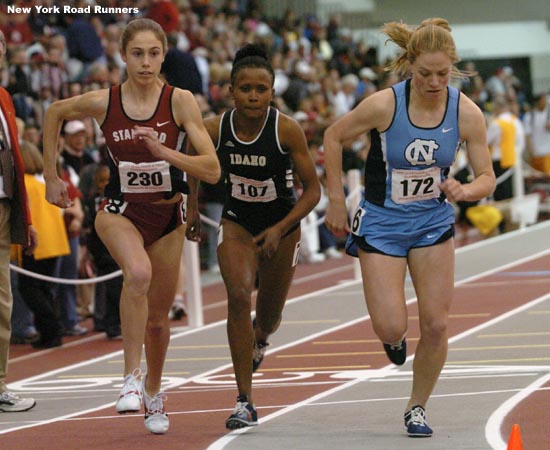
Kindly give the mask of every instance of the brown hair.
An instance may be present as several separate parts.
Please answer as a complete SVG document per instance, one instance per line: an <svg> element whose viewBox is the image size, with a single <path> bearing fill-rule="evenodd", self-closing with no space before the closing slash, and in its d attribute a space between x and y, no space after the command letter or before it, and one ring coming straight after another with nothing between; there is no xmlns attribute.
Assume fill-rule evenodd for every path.
<svg viewBox="0 0 550 450"><path fill-rule="evenodd" d="M456 53L456 47L451 33L451 29L447 20L440 18L430 18L424 20L416 29L412 29L407 25L402 22L391 22L384 25L381 30L384 33L390 38L387 40L393 42L402 49L401 54L395 59L389 62L386 66L386 70L394 72L401 77L405 78L409 76L409 66L414 63L416 59L420 54L441 51L445 53L450 57L453 64L450 75L456 78L472 77L473 73L465 71L461 71L454 65L461 60Z"/></svg>
<svg viewBox="0 0 550 450"><path fill-rule="evenodd" d="M43 161L43 157L39 149L33 144L29 142L23 141L20 147L20 151L24 166L25 173L30 174L41 174L43 171L44 162Z"/></svg>
<svg viewBox="0 0 550 450"><path fill-rule="evenodd" d="M167 50L167 40L165 32L159 24L151 19L143 18L139 18L129 22L122 32L120 39L120 48L122 53L125 53L128 43L134 38L137 33L144 31L151 31L162 44L163 53L165 54Z"/></svg>

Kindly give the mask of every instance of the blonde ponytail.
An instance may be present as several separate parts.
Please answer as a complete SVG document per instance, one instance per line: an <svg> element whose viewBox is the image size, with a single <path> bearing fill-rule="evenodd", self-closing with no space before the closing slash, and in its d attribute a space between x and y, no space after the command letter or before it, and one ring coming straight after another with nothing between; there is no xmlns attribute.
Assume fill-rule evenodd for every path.
<svg viewBox="0 0 550 450"><path fill-rule="evenodd" d="M380 30L388 36L389 40L401 48L401 53L393 60L386 65L386 70L393 72L402 78L409 78L409 68L420 54L427 53L431 53L440 51L446 53L450 58L453 64L451 71L451 75L456 78L462 78L473 75L472 73L460 71L455 65L460 60L456 52L456 47L451 32L451 28L447 20L440 18L429 18L422 21L420 25L415 29L401 22L391 22L384 25Z"/></svg>

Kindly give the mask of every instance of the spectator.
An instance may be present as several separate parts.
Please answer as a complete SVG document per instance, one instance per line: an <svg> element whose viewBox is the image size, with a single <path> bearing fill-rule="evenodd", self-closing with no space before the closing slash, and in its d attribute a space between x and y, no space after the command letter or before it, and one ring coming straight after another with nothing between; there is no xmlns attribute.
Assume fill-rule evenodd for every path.
<svg viewBox="0 0 550 450"><path fill-rule="evenodd" d="M23 300L19 291L18 282L18 277L15 271L11 271L10 275L10 279L12 287L13 301L13 307L11 321L12 328L11 343L24 344L29 344L36 340L38 336L34 323L34 318L32 312ZM22 155L27 151L32 151L39 154L38 148L33 144L23 139L23 135L25 126L23 120L17 117L16 120L19 138L19 144ZM13 264L22 265L17 251L12 251L11 259Z"/></svg>
<svg viewBox="0 0 550 450"><path fill-rule="evenodd" d="M67 186L67 191L72 204L71 206L63 210L64 223L69 242L70 254L59 257L56 269L56 277L67 280L78 280L79 254L79 250L80 238L84 216L81 200L82 194L70 179L70 174L67 168L60 165L61 175ZM73 283L60 283L58 287L54 291L60 306L60 318L64 328L64 336L79 336L87 333L88 329L79 325L79 317L77 311L77 286Z"/></svg>
<svg viewBox="0 0 550 450"><path fill-rule="evenodd" d="M7 91L0 87L0 211L0 411L7 412L17 412L29 410L37 404L33 398L22 398L9 390L6 381L8 366L8 356L11 331L10 325L13 300L10 279L10 244L17 244L22 245L27 256L31 256L37 246L37 235L32 225L24 179L24 166L20 152L14 105ZM0 65L2 67L7 48L4 34L0 30Z"/></svg>
<svg viewBox="0 0 550 450"><path fill-rule="evenodd" d="M527 148L530 159L530 165L548 177L550 174L550 104L546 93L541 93L535 96L534 104L530 111L525 114L524 123L527 140Z"/></svg>
<svg viewBox="0 0 550 450"><path fill-rule="evenodd" d="M38 235L38 244L33 255L22 254L22 267L28 271L38 274L51 277L55 276L55 272L59 257L69 254L70 250L62 216L59 210L45 200L45 182L42 174L43 164L42 155L34 149L29 147L22 155L25 166L25 185L28 193L31 216ZM50 282L20 273L18 283L22 298L34 314L35 325L40 337L32 343L32 347L40 349L62 346L63 327L59 315L59 303L53 292L53 287Z"/></svg>
<svg viewBox="0 0 550 450"><path fill-rule="evenodd" d="M207 94L210 81L208 54L208 50L204 47L196 47L192 52L202 82L201 95L206 95Z"/></svg>
<svg viewBox="0 0 550 450"><path fill-rule="evenodd" d="M492 76L487 79L485 86L489 94L491 100L497 97L504 97L507 93L507 89L505 81L506 75L502 67L498 67L494 72Z"/></svg>
<svg viewBox="0 0 550 450"><path fill-rule="evenodd" d="M33 33L28 21L29 14L25 12L18 12L8 15L5 9L8 4L6 1L1 7L0 16L2 24L1 29L5 37L6 45L6 49L30 44L33 39Z"/></svg>
<svg viewBox="0 0 550 450"><path fill-rule="evenodd" d="M282 95L285 102L292 111L297 111L301 100L308 96L309 96L308 83L312 76L313 72L311 67L306 61L298 61L295 65L293 73L289 81L288 87Z"/></svg>
<svg viewBox="0 0 550 450"><path fill-rule="evenodd" d="M76 77L80 77L86 72L87 66L94 62L104 58L104 51L101 40L92 24L81 16L75 15L68 15L66 19L69 25L66 34L67 49L69 53L69 57L83 63L83 69Z"/></svg>
<svg viewBox="0 0 550 450"><path fill-rule="evenodd" d="M172 34L167 37L169 47L162 66L161 73L163 73L167 83L173 86L191 91L194 94L203 94L203 88L201 76L196 63L195 59L191 53L180 50L177 46L177 35Z"/></svg>
<svg viewBox="0 0 550 450"><path fill-rule="evenodd" d="M493 169L497 178L497 185L495 190L493 196L496 201L512 198L514 194L513 189L513 169L519 157L521 157L521 151L524 145L524 133L522 124L511 112L509 103L504 97L500 96L494 99L493 104L493 118L487 129L487 141L490 148L493 162Z"/></svg>
<svg viewBox="0 0 550 450"><path fill-rule="evenodd" d="M49 107L53 101L52 91L50 87L46 85L41 86L38 98L34 103L34 114L36 117L36 122L39 127L42 127L43 121L44 116L46 111Z"/></svg>
<svg viewBox="0 0 550 450"><path fill-rule="evenodd" d="M11 321L11 333L10 344L31 344L39 338L36 328L34 325L34 317L31 311L21 296L19 289L18 276L16 272L12 270L10 273L10 280L13 299L13 305ZM17 260L17 254L15 253L11 263L17 265L21 264Z"/></svg>
<svg viewBox="0 0 550 450"><path fill-rule="evenodd" d="M42 85L50 88L52 96L54 100L65 98L68 96L68 90L69 74L66 68L61 49L53 47L48 50L48 60L45 70L42 74Z"/></svg>
<svg viewBox="0 0 550 450"><path fill-rule="evenodd" d="M61 151L61 158L63 167L69 171L71 180L75 186L78 186L80 179L80 172L85 165L95 162L94 158L86 148L86 142L87 136L86 125L81 120L73 120L66 123L64 129L64 144Z"/></svg>
<svg viewBox="0 0 550 450"><path fill-rule="evenodd" d="M30 143L34 145L40 149L41 145L41 135L40 131L37 126L32 123L27 123L23 132L22 140Z"/></svg>
<svg viewBox="0 0 550 450"><path fill-rule="evenodd" d="M159 24L167 35L169 35L178 29L179 21L179 12L175 4L169 0L149 0L149 5L145 17L153 20Z"/></svg>
<svg viewBox="0 0 550 450"><path fill-rule="evenodd" d="M37 99L41 88L44 83L47 76L47 67L45 59L45 53L40 51L35 51L32 53L30 53L29 60L29 79L32 95L35 100Z"/></svg>
<svg viewBox="0 0 550 450"><path fill-rule="evenodd" d="M377 75L370 67L363 67L359 72L359 79L360 79L356 93L358 98L362 99L377 91L376 87Z"/></svg>
<svg viewBox="0 0 550 450"><path fill-rule="evenodd" d="M100 205L104 199L105 188L109 181L110 170L108 165L101 163L95 166L93 188L84 205L85 218L83 226L87 231L84 236L85 246L85 254L91 256L91 262L98 277L112 274L120 269L97 234L94 224L96 215ZM121 336L119 302L122 289L122 275L96 284L95 289L95 302L93 315L94 321L94 331L105 331L108 339L115 339Z"/></svg>

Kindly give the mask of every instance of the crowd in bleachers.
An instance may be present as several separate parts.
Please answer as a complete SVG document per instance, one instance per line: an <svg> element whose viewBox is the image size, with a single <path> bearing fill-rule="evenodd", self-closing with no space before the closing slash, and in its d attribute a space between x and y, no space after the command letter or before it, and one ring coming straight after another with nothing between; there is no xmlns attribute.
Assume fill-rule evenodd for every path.
<svg viewBox="0 0 550 450"><path fill-rule="evenodd" d="M95 4L111 8L114 12L91 15L67 14L39 14L33 7L30 13L8 13L6 5L0 6L0 26L6 37L8 47L7 64L1 69L0 82L12 95L18 116L24 123L21 140L40 149L44 112L53 101L120 83L124 78L124 64L118 51L120 33L126 23L136 17L149 17L160 23L168 35L169 49L163 68L164 77L169 83L194 93L205 117L223 112L232 107L229 93L231 62L237 50L246 42L260 42L268 49L275 72L275 104L283 112L290 115L302 124L321 178L323 174L322 133L328 125L351 109L363 98L398 81L395 75L385 71L376 48L354 38L351 30L342 25L337 14L322 24L315 15L299 16L288 10L282 17L265 17L260 0L225 0L216 8L207 0L106 0L66 2L78 7ZM535 157L535 167L542 173L550 176L550 117L547 96L541 93L532 99L510 67L501 67L493 74L478 74L457 82L460 89L475 101L487 115L489 130L493 113L516 118L517 147L514 151L517 158ZM98 193L98 172L105 169L105 147L98 125L87 119L65 124L62 148L62 165L67 172L67 182L79 188L83 206L93 204ZM369 143L367 135L345 145L343 162L345 171L362 168ZM338 243L321 227L322 242L303 258L307 263L342 255L334 249ZM209 189L202 192L202 205L219 204L223 189ZM31 1L13 0L13 5L21 7L37 5L54 6L54 0ZM66 334L83 333L87 331L68 320ZM85 222L80 236L83 246L91 225ZM467 62L462 69L474 73L476 69L474 62ZM78 311L83 317L91 313L83 304ZM101 317L96 317L97 330L105 329ZM215 271L215 261L210 254L207 265ZM494 154L495 167L500 164L502 153ZM503 147L496 137L492 145ZM502 139L502 128L495 133ZM86 254L82 246L76 251ZM500 172L514 166L513 162ZM322 215L322 205L316 211Z"/></svg>

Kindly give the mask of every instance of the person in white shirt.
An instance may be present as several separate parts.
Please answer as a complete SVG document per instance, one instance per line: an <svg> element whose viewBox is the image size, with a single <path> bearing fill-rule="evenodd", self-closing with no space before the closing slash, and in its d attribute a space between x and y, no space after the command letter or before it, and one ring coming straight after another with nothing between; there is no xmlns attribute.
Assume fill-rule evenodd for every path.
<svg viewBox="0 0 550 450"><path fill-rule="evenodd" d="M532 110L525 114L523 122L525 129L527 150L530 157L530 165L541 172L545 175L550 175L550 104L548 97L544 92L536 96Z"/></svg>
<svg viewBox="0 0 550 450"><path fill-rule="evenodd" d="M491 150L493 164L493 168L497 177L497 186L493 195L496 201L507 199L514 196L514 185L513 183L514 171L517 167L523 151L525 147L525 134L522 123L511 111L511 106L509 101L503 97L496 97L493 103L494 109L493 120L489 123L487 131L487 141Z"/></svg>

